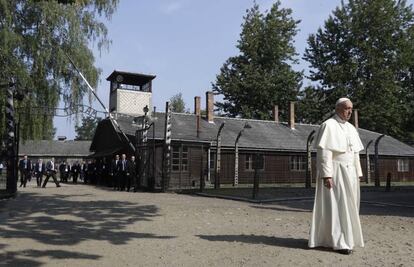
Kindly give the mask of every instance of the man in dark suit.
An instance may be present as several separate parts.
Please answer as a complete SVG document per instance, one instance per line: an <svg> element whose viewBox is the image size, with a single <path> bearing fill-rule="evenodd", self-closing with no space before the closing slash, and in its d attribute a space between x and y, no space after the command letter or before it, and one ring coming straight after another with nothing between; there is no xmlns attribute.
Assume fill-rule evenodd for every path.
<svg viewBox="0 0 414 267"><path fill-rule="evenodd" d="M59 172L60 182L63 182L64 180L64 173L65 165L63 161L62 160L59 164Z"/></svg>
<svg viewBox="0 0 414 267"><path fill-rule="evenodd" d="M103 158L101 162L101 174L100 172L101 180L101 184L105 186L109 186L109 169L110 169L108 164L106 158Z"/></svg>
<svg viewBox="0 0 414 267"><path fill-rule="evenodd" d="M94 179L95 171L95 163L91 160L89 160L87 164L87 170L85 180L84 179L85 184L88 183L94 184Z"/></svg>
<svg viewBox="0 0 414 267"><path fill-rule="evenodd" d="M127 178L129 175L129 162L126 157L126 154L122 154L121 159L122 160L118 161L119 179L120 187L120 191L124 191L125 189Z"/></svg>
<svg viewBox="0 0 414 267"><path fill-rule="evenodd" d="M69 163L67 162L65 162L64 176L64 180L67 184L70 175L71 167Z"/></svg>
<svg viewBox="0 0 414 267"><path fill-rule="evenodd" d="M81 171L81 179L83 179L83 181L86 185L87 181L88 165L88 163L84 161L82 162Z"/></svg>
<svg viewBox="0 0 414 267"><path fill-rule="evenodd" d="M43 177L44 174L46 173L45 164L44 164L42 159L39 159L37 163L35 165L34 169L34 173L36 178L37 186L40 187L42 183Z"/></svg>
<svg viewBox="0 0 414 267"><path fill-rule="evenodd" d="M115 159L112 161L111 165L111 169L112 183L115 191L116 190L120 188L119 179L119 174L118 163L120 162L119 157L119 155L115 155Z"/></svg>
<svg viewBox="0 0 414 267"><path fill-rule="evenodd" d="M81 172L81 167L78 161L76 161L72 166L71 170L72 174L73 183L76 184L77 182L78 177L80 172Z"/></svg>
<svg viewBox="0 0 414 267"><path fill-rule="evenodd" d="M131 156L131 158L129 164L129 174L127 177L127 191L129 192L132 184L134 186L134 190L136 193L137 189L136 174L136 167L135 156Z"/></svg>
<svg viewBox="0 0 414 267"><path fill-rule="evenodd" d="M46 178L44 182L42 187L45 188L48 181L50 177L52 177L54 182L55 182L56 186L56 187L60 187L59 183L56 177L56 172L57 172L54 160L54 158L51 159L51 160L47 162L46 167Z"/></svg>
<svg viewBox="0 0 414 267"><path fill-rule="evenodd" d="M30 175L31 169L31 163L27 155L24 155L24 158L20 160L19 165L20 174L21 182L20 187L24 186L25 188L26 186L27 180L28 180Z"/></svg>

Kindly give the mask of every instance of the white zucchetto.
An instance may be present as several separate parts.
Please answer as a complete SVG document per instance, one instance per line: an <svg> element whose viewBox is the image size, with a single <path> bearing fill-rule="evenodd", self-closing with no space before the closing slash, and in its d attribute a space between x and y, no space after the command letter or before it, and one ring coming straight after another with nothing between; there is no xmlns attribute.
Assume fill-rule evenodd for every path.
<svg viewBox="0 0 414 267"><path fill-rule="evenodd" d="M336 102L335 106L337 107L339 105L344 102L349 101L351 102L349 98L343 97L341 98L339 98Z"/></svg>

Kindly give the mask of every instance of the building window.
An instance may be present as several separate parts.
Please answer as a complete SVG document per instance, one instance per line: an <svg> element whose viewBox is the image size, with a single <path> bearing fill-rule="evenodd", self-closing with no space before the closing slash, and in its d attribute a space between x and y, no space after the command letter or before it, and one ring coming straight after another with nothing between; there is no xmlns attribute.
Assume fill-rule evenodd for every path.
<svg viewBox="0 0 414 267"><path fill-rule="evenodd" d="M118 83L114 82L111 82L111 91L115 91L118 87Z"/></svg>
<svg viewBox="0 0 414 267"><path fill-rule="evenodd" d="M253 171L255 166L255 161L254 163L255 155L256 154L246 154L245 161L245 170L249 171ZM256 162L257 164L257 170L264 170L264 155L260 154L256 155L256 157L258 161Z"/></svg>
<svg viewBox="0 0 414 267"><path fill-rule="evenodd" d="M211 152L210 153L210 159L209 163L210 169L214 170L215 168L216 158L216 154Z"/></svg>
<svg viewBox="0 0 414 267"><path fill-rule="evenodd" d="M251 171L252 169L253 171L253 154L247 154L245 158L245 170Z"/></svg>
<svg viewBox="0 0 414 267"><path fill-rule="evenodd" d="M176 146L172 146L172 161L171 168L172 166L172 171L177 172L181 171L186 172L188 171L188 158L189 160L188 153L188 148L187 146L183 146L175 145Z"/></svg>
<svg viewBox="0 0 414 267"><path fill-rule="evenodd" d="M188 171L188 148L187 146L183 146L182 148L181 161L181 170L184 172Z"/></svg>
<svg viewBox="0 0 414 267"><path fill-rule="evenodd" d="M398 172L408 172L409 170L409 160L407 159L398 159L397 162L397 166Z"/></svg>
<svg viewBox="0 0 414 267"><path fill-rule="evenodd" d="M150 92L151 90L151 83L149 82L147 83L143 85L142 84L141 91L147 92Z"/></svg>
<svg viewBox="0 0 414 267"><path fill-rule="evenodd" d="M131 90L136 91L140 91L140 87L136 85L127 84L119 83L118 86L119 89Z"/></svg>
<svg viewBox="0 0 414 267"><path fill-rule="evenodd" d="M294 155L296 156L290 156L290 163L289 161L290 167L290 171L306 171L307 159L307 157L305 156L300 156Z"/></svg>
<svg viewBox="0 0 414 267"><path fill-rule="evenodd" d="M178 146L172 146L172 171L180 171L180 147Z"/></svg>

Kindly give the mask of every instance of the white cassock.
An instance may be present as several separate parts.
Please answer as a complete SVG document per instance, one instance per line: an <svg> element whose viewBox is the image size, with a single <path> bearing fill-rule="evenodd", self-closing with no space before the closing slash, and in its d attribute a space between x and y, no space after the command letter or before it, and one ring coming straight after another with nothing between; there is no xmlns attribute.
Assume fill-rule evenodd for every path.
<svg viewBox="0 0 414 267"><path fill-rule="evenodd" d="M363 176L359 158L359 151L363 150L363 146L357 131L353 125L340 119L338 114L323 123L320 128L316 139L315 146L317 150L317 171L315 200L313 211L309 242L309 247L330 247L336 250L347 249L352 249L356 246L364 247L364 243L359 216L360 190L359 177ZM332 177L333 181L333 188L329 189L324 186L322 177Z"/></svg>

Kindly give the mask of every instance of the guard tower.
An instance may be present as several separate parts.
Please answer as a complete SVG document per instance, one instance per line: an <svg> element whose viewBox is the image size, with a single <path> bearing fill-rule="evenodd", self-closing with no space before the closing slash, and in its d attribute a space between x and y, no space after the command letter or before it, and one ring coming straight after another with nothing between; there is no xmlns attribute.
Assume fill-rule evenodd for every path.
<svg viewBox="0 0 414 267"><path fill-rule="evenodd" d="M144 115L143 107L148 106L149 110L152 110L152 80L157 76L126 72L114 70L111 75L108 76L107 81L110 81L109 112L114 113L119 113L134 116L140 116Z"/></svg>

